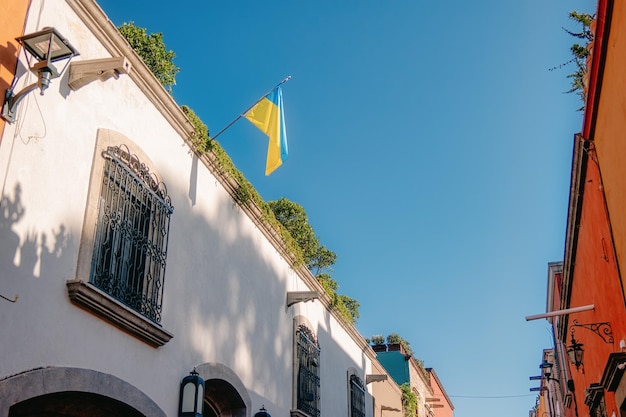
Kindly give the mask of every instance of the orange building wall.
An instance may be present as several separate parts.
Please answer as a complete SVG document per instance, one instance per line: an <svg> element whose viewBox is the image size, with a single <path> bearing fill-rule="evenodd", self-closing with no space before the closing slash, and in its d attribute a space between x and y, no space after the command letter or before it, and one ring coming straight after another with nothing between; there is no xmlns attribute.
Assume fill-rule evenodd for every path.
<svg viewBox="0 0 626 417"><path fill-rule="evenodd" d="M620 282L615 259L611 245L610 229L605 209L603 191L600 181L598 165L594 162L595 152L590 149L583 191L583 201L575 263L571 280L571 292L570 307L594 304L596 309L569 315L566 342L569 347L571 339L570 329L575 320L580 324L610 322L613 334L613 343L607 343L598 335L586 328L574 327L576 341L584 345L585 355L583 359L584 365L578 370L570 363L570 375L574 382L576 402L572 406L578 406L578 415L588 415L588 409L584 402L585 398L584 390L592 384L600 383L609 354L613 352L619 352L619 340L626 337L626 316ZM604 392L608 416L614 411L620 415L612 392Z"/></svg>
<svg viewBox="0 0 626 417"><path fill-rule="evenodd" d="M5 92L11 85L15 73L17 56L19 49L19 45L15 40L15 38L22 35L27 10L30 2L25 0L2 0L0 11L0 96L3 100ZM6 122L0 118L0 138Z"/></svg>
<svg viewBox="0 0 626 417"><path fill-rule="evenodd" d="M626 276L626 96L625 92L626 88L626 4L621 1L614 1L612 13L609 17L611 25L608 40L604 72L603 74L595 133L593 139L596 145L598 156L602 171L602 175L618 260L622 274ZM626 285L623 280L621 291L623 292ZM626 293L623 294L626 301Z"/></svg>
<svg viewBox="0 0 626 417"><path fill-rule="evenodd" d="M432 369L429 370L430 378L430 385L433 392L433 398L440 400L429 403L433 406L432 410L435 417L454 417L454 407L451 402L444 389L439 379L436 375Z"/></svg>

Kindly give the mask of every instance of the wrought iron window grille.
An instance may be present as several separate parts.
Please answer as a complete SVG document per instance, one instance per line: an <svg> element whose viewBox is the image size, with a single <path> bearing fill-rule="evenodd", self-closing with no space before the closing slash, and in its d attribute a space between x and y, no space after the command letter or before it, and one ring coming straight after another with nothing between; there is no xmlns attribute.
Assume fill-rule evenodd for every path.
<svg viewBox="0 0 626 417"><path fill-rule="evenodd" d="M362 381L358 376L354 374L350 376L350 417L365 417L365 389L364 385Z"/></svg>
<svg viewBox="0 0 626 417"><path fill-rule="evenodd" d="M319 361L320 349L317 341L314 335L309 328L301 324L297 330L296 334L297 346L297 356L299 365L297 378L298 382L297 387L297 408L312 417L320 417L319 392L320 387L319 366Z"/></svg>
<svg viewBox="0 0 626 417"><path fill-rule="evenodd" d="M170 218L173 208L165 186L125 145L107 148L102 155L105 160L101 186L91 271L90 282L113 297L155 322L159 323L161 319L163 290L167 252Z"/></svg>

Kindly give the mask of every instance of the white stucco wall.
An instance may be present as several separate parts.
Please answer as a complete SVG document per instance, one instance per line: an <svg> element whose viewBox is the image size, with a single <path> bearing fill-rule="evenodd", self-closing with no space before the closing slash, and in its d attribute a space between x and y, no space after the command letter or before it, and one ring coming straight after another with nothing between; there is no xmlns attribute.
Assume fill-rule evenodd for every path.
<svg viewBox="0 0 626 417"><path fill-rule="evenodd" d="M4 333L0 341L0 380L38 367L72 367L90 369L113 375L145 392L169 416L177 415L179 382L193 367L210 362L221 363L234 371L244 384L251 399L252 415L263 403L272 414L286 416L292 407L292 345L293 317L303 315L310 321L321 345L321 396L322 416L346 415L348 401L347 368L357 368L363 381L372 364L360 344L318 300L286 307L286 292L310 289L204 165L195 160L181 136L129 76L91 83L77 91L69 91L66 74L54 80L44 96L33 93L20 105L17 122L6 126L0 147L0 176L3 202L0 235L0 293L6 296L19 295L17 303L0 300L0 327ZM149 163L165 183L173 203L161 325L175 337L161 348L154 348L70 303L65 281L77 278L77 262L92 166L98 129L111 129L131 139L149 158ZM109 53L64 0L33 0L25 29L26 34L50 25L56 27L81 52L75 61L108 57ZM33 75L20 78L18 87L34 81ZM367 414L371 415L371 398L367 398ZM71 2L90 4L89 0Z"/></svg>

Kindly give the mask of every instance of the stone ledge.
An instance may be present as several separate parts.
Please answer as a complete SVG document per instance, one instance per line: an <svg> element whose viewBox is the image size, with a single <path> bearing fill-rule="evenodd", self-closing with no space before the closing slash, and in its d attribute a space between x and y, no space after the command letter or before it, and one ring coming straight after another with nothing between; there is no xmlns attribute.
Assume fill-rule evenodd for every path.
<svg viewBox="0 0 626 417"><path fill-rule="evenodd" d="M290 417L312 417L310 415L298 409L293 409L291 410L290 411Z"/></svg>
<svg viewBox="0 0 626 417"><path fill-rule="evenodd" d="M79 280L68 280L66 283L70 300L75 304L94 314L143 341L153 347L158 347L162 346L172 338L173 334L167 331L157 324L144 317L121 303L109 295L92 285Z"/></svg>

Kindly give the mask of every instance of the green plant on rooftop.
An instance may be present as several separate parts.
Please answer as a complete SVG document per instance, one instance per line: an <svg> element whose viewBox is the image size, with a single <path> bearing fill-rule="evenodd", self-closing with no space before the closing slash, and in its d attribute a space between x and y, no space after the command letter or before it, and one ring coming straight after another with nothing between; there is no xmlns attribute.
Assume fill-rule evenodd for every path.
<svg viewBox="0 0 626 417"><path fill-rule="evenodd" d="M387 336L387 343L390 344L400 344L404 350L405 354L411 356L412 356L413 352L409 342L398 334L396 333L392 333Z"/></svg>
<svg viewBox="0 0 626 417"><path fill-rule="evenodd" d="M371 337L371 343L375 345L380 345L384 344L385 340L385 337L382 335L375 335Z"/></svg>
<svg viewBox="0 0 626 417"><path fill-rule="evenodd" d="M338 283L331 277L332 267L336 261L336 254L322 245L308 221L308 217L302 206L283 197L278 200L268 202L276 218L287 230L299 245L302 250L305 264L323 287L326 293L331 299L332 304L344 319L353 324L355 323L359 316L359 302L352 298L337 293Z"/></svg>
<svg viewBox="0 0 626 417"><path fill-rule="evenodd" d="M118 30L124 37L167 91L171 93L172 86L176 84L176 75L181 69L174 64L175 53L171 50L166 49L161 32L148 34L146 29L137 26L131 21L118 26Z"/></svg>
<svg viewBox="0 0 626 417"><path fill-rule="evenodd" d="M589 55L589 45L593 42L594 36L591 26L595 18L594 15L572 11L569 15L570 19L580 25L580 30L574 31L563 28L563 30L577 39L581 40L583 44L576 42L570 48L573 58L565 63L551 69L552 70L563 67L572 63L575 65L575 71L566 76L571 79L571 87L566 93L576 93L584 104L578 110L584 110L586 99L586 91L585 80L587 73L587 59Z"/></svg>

